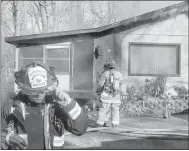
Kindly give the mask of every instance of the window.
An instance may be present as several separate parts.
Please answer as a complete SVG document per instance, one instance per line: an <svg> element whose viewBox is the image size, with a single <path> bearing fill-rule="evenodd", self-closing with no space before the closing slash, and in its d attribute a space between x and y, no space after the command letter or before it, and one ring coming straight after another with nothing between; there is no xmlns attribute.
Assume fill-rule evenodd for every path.
<svg viewBox="0 0 189 151"><path fill-rule="evenodd" d="M55 67L55 72L60 73L69 73L70 61L70 54L69 47L67 46L47 46L46 49L46 63L50 66Z"/></svg>
<svg viewBox="0 0 189 151"><path fill-rule="evenodd" d="M21 67L34 61L44 62L43 61L43 47L41 46L32 46L30 47L20 47L19 58L18 67L21 68Z"/></svg>
<svg viewBox="0 0 189 151"><path fill-rule="evenodd" d="M58 73L69 73L70 63L70 54L69 45L49 45L44 47L46 48L43 51L43 46L38 46L22 47L20 48L19 59L19 64L18 62L19 68L22 67L22 66L34 61L38 61L46 63L46 64L55 68L55 72Z"/></svg>
<svg viewBox="0 0 189 151"><path fill-rule="evenodd" d="M129 54L129 75L138 76L155 76L164 74L168 76L179 76L180 74L180 45L178 44L155 44L137 43L130 43Z"/></svg>

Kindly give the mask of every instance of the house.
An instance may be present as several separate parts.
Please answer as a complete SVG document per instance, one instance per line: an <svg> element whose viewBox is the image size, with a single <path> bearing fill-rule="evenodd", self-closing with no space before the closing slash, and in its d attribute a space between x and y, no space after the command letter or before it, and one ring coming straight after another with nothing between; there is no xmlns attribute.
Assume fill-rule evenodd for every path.
<svg viewBox="0 0 189 151"><path fill-rule="evenodd" d="M168 86L174 85L180 81L184 83L188 86L188 2L183 2L150 12L112 24L96 28L90 29L79 30L30 35L23 36L9 37L5 38L5 41L16 46L16 69L33 60L41 61L51 66L55 67L55 71L60 81L60 85L64 90L69 92L72 97L90 99L95 97L96 82L106 60L110 57L116 62L117 67L123 74L126 85L137 84L142 84L146 78L155 76L165 74L169 77L168 82ZM99 48L102 48L103 55L98 55Z"/></svg>

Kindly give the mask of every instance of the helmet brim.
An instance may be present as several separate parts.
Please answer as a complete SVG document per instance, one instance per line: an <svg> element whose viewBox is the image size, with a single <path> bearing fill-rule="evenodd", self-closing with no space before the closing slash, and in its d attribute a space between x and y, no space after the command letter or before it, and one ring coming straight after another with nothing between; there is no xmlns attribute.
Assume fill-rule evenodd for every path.
<svg viewBox="0 0 189 151"><path fill-rule="evenodd" d="M22 93L28 95L32 95L36 94L40 92L48 93L49 92L48 87L49 87L51 86L40 87L42 88L37 88L35 89L21 86L19 86L21 89Z"/></svg>
<svg viewBox="0 0 189 151"><path fill-rule="evenodd" d="M44 93L48 93L50 91L48 89L36 90L37 91L34 90L30 91L32 90L22 89L21 88L21 92L26 95L35 95L41 92Z"/></svg>
<svg viewBox="0 0 189 151"><path fill-rule="evenodd" d="M28 95L34 95L40 92L48 93L54 90L58 85L58 84L56 81L52 84L50 84L44 87L36 88L35 89L33 88L28 87L24 86L20 86L19 84L19 87L21 90L23 94Z"/></svg>

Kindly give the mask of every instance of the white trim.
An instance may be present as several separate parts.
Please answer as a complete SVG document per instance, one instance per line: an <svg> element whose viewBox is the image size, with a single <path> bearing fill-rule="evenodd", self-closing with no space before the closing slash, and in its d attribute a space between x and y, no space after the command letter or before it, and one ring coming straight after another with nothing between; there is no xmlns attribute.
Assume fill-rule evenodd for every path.
<svg viewBox="0 0 189 151"><path fill-rule="evenodd" d="M50 104L47 104L47 114L48 112L47 117L47 124L48 122L47 127L47 132L49 132L49 112Z"/></svg>
<svg viewBox="0 0 189 151"><path fill-rule="evenodd" d="M20 103L21 107L24 120L25 118L25 114L26 114L24 102L23 104L22 102Z"/></svg>
<svg viewBox="0 0 189 151"><path fill-rule="evenodd" d="M59 46L61 45L58 46L48 45L47 44L46 49L52 49L65 48L69 48L69 46Z"/></svg>
<svg viewBox="0 0 189 151"><path fill-rule="evenodd" d="M102 126L104 123L104 121L97 121L96 123Z"/></svg>
<svg viewBox="0 0 189 151"><path fill-rule="evenodd" d="M59 136L54 136L53 145L55 147L60 147L64 145L64 133L62 136L58 137Z"/></svg>
<svg viewBox="0 0 189 151"><path fill-rule="evenodd" d="M10 113L14 113L12 112L16 109L13 107L11 107Z"/></svg>
<svg viewBox="0 0 189 151"><path fill-rule="evenodd" d="M19 59L19 50L21 49L17 48L15 50L15 71L18 71L18 64L20 60ZM14 81L14 92L17 92L18 90L18 86Z"/></svg>
<svg viewBox="0 0 189 151"><path fill-rule="evenodd" d="M76 103L74 108L70 111L69 112L69 113L73 120L74 119L75 119L80 115L81 111L81 107L77 104L79 103Z"/></svg>
<svg viewBox="0 0 189 151"><path fill-rule="evenodd" d="M19 56L19 48L16 48L15 51L15 60L17 60L15 63L15 70L17 71L18 70L18 66Z"/></svg>

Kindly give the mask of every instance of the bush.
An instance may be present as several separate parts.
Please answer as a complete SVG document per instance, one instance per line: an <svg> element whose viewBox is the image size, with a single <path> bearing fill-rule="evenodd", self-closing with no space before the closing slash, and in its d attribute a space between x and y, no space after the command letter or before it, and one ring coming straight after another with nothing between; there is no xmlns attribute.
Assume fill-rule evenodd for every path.
<svg viewBox="0 0 189 151"><path fill-rule="evenodd" d="M125 103L125 105L120 107L121 114L128 116L129 115L144 115L149 116L164 117L165 111L165 100L161 99L154 99L153 97L149 97L144 101L144 105L142 105L142 101L140 101L130 104L132 103ZM169 114L179 113L183 111L184 110L188 109L188 103L183 101L182 99L179 99L175 100L166 100L167 108L169 112Z"/></svg>
<svg viewBox="0 0 189 151"><path fill-rule="evenodd" d="M136 101L137 100L136 95L136 87L132 85L132 86L129 87L128 85L126 89L127 95L127 100L125 100L129 102Z"/></svg>
<svg viewBox="0 0 189 151"><path fill-rule="evenodd" d="M145 87L145 93L148 95L155 97L159 97L163 95L165 91L166 87L167 77L164 75L160 75L150 80L148 79L145 80L145 84L144 89Z"/></svg>
<svg viewBox="0 0 189 151"><path fill-rule="evenodd" d="M188 92L187 88L186 87L182 85L183 86L174 86L174 90L178 93L178 97L183 98L185 98L187 96Z"/></svg>
<svg viewBox="0 0 189 151"><path fill-rule="evenodd" d="M188 106L188 101L182 98L178 99L179 98L173 99L165 94L166 88L167 77L164 75L160 75L150 80L148 79L145 80L145 85L141 86L132 85L126 87L127 97L123 100L121 105L120 110L122 116L135 115L143 115L152 116L165 117L165 110L169 111L168 115L181 112L189 107ZM188 90L184 87L180 87L176 89L180 92L180 96L184 96Z"/></svg>

